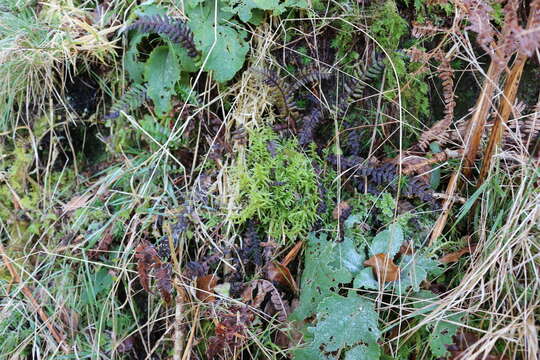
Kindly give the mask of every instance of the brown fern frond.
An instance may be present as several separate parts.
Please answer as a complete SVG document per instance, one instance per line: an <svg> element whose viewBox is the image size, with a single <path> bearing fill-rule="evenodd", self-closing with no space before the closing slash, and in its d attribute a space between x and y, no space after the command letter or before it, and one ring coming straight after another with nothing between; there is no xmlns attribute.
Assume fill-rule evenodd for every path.
<svg viewBox="0 0 540 360"><path fill-rule="evenodd" d="M508 131L504 133L502 141L503 145L507 147L515 145L517 143L527 149L535 145L539 138L540 134L540 103L535 106L533 113L526 117L518 120L510 121L508 124Z"/></svg>
<svg viewBox="0 0 540 360"><path fill-rule="evenodd" d="M413 26L411 34L411 35L416 38L426 37L429 36L433 36L439 33L443 33L449 31L446 29L437 27L433 25L430 21L426 21L426 24L421 24L415 21L414 20L412 24Z"/></svg>
<svg viewBox="0 0 540 360"><path fill-rule="evenodd" d="M493 9L486 0L464 0L463 4L468 14L468 18L471 24L466 29L477 33L477 41L479 44L486 52L491 54L493 52L490 46L491 42L494 40L495 30L490 21L492 17Z"/></svg>
<svg viewBox="0 0 540 360"><path fill-rule="evenodd" d="M424 132L420 137L418 145L424 152L432 141L438 141L441 145L445 143L449 140L448 128L449 128L453 120L456 103L454 99L454 92L453 71L448 60L443 56L441 56L441 64L439 68L439 76L443 82L442 85L443 90L444 112L444 117L433 125L430 129Z"/></svg>

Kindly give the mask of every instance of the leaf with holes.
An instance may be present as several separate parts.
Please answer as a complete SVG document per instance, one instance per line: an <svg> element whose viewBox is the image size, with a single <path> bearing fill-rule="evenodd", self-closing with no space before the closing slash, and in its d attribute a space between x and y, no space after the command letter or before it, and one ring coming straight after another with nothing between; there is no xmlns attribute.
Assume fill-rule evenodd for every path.
<svg viewBox="0 0 540 360"><path fill-rule="evenodd" d="M171 97L175 92L174 85L180 78L180 65L174 52L167 46L161 46L154 49L145 65L144 77L148 84L148 95L152 100L155 106L155 110L158 115L163 115L171 110Z"/></svg>
<svg viewBox="0 0 540 360"><path fill-rule="evenodd" d="M314 314L318 304L322 299L332 293L332 289L337 287L341 283L347 283L352 280L352 276L349 270L339 261L341 244L336 242L327 240L327 235L323 233L317 236L311 232L308 236L307 248L305 255L305 268L301 281L300 304L292 315L293 319L302 320Z"/></svg>
<svg viewBox="0 0 540 360"><path fill-rule="evenodd" d="M460 326L456 324L461 323L462 314L456 314L449 317L448 318L449 321L438 321L434 324L428 325L429 335L428 341L432 353L435 357L439 358L447 356L448 352L446 346L454 343L453 338Z"/></svg>
<svg viewBox="0 0 540 360"><path fill-rule="evenodd" d="M223 1L216 2L207 0L187 0L185 4L186 13L190 19L190 25L193 32L197 48L201 50L205 70L210 70L214 71L214 79L219 82L224 82L230 80L242 67L244 63L246 55L249 49L249 44L246 42L247 32L228 25L235 23L230 20L233 14L223 10Z"/></svg>
<svg viewBox="0 0 540 360"><path fill-rule="evenodd" d="M314 359L339 359L333 354L340 350L348 349L346 355L346 359L379 359L380 350L377 341L381 335L378 326L378 315L374 308L373 302L364 299L351 292L347 297L334 294L327 297L320 303L317 309L317 325L308 329L312 336L312 341L308 343L306 347L295 351L295 360Z"/></svg>

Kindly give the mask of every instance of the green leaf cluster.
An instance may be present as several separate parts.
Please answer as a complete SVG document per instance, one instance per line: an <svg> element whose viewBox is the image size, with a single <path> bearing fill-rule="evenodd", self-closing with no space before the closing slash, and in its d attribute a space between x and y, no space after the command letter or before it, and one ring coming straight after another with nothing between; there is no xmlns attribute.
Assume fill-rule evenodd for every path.
<svg viewBox="0 0 540 360"><path fill-rule="evenodd" d="M400 280L380 284L373 274L373 269L364 265L366 258L383 253L392 258L396 257L405 239L404 232L399 222L394 222L371 239L357 236L346 229L344 238L342 242L331 241L326 233L309 233L305 258L305 267L301 281L300 304L291 316L292 320L301 321L315 315L317 316L317 325L306 330L307 345L296 352L297 359L337 359L334 352L341 349L345 359L379 359L380 351L376 341L380 334L377 326L378 316L372 309L374 300L368 299L374 296L367 292L361 299L355 291L350 291L347 299L339 296L342 286L352 283L354 289L378 290L382 288L387 292L393 292L402 295L412 290L419 291L420 282L427 279L428 275L437 274L439 270L437 262L425 254L403 255L398 262L400 269ZM357 221L345 222L345 227L355 226ZM344 327L355 330L343 332ZM360 315L356 312L358 308L363 309Z"/></svg>
<svg viewBox="0 0 540 360"><path fill-rule="evenodd" d="M241 223L256 216L269 235L277 239L292 241L302 234L306 233L317 218L316 210L319 202L317 179L311 161L308 156L298 151L297 141L293 139L286 140L282 139L268 127L250 133L250 141L248 150L244 161L238 161L233 176L238 181L240 189L239 202L241 209L235 220Z"/></svg>
<svg viewBox="0 0 540 360"><path fill-rule="evenodd" d="M345 297L335 294L330 295L322 300L317 309L318 322L315 327L308 328L312 341L304 348L298 349L295 353L295 360L307 360L318 359L323 360L338 359L335 354L337 351L345 349L345 360L352 359L358 360L365 359L377 359L381 353L377 341L380 336L380 332L378 328L378 315L374 308L374 303L360 297L356 294L351 292Z"/></svg>

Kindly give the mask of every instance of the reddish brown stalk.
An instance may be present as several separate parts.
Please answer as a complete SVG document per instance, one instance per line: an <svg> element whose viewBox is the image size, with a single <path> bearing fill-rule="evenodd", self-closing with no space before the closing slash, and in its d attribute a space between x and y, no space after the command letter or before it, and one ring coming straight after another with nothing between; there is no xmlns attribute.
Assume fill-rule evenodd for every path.
<svg viewBox="0 0 540 360"><path fill-rule="evenodd" d="M480 143L484 129L487 120L492 98L502 70L498 62L492 61L486 75L486 79L479 97L476 104L476 110L469 122L466 131L465 155L463 172L465 176L470 177L472 172L473 166L477 156Z"/></svg>
<svg viewBox="0 0 540 360"><path fill-rule="evenodd" d="M520 81L527 58L526 54L521 53L517 58L511 70L506 82L503 94L491 133L485 153L483 162L478 181L477 186L480 186L484 181L488 173L496 146L501 143L503 126L508 120L512 111ZM528 30L534 27L536 20L535 15L540 5L540 1L536 1L531 4L530 12L526 29Z"/></svg>

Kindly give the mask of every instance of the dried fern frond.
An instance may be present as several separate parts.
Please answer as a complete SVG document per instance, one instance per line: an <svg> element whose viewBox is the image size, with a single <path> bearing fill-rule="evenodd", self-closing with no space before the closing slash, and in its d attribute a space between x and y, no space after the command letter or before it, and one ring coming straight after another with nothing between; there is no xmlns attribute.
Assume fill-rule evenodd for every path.
<svg viewBox="0 0 540 360"><path fill-rule="evenodd" d="M127 27L126 31L134 30L135 29L142 32L149 33L153 32L162 35L166 35L174 43L179 43L186 49L189 56L192 57L196 57L198 53L193 38L193 33L186 23L181 20L172 18L168 16L155 15L151 16L144 16L140 18L132 24Z"/></svg>
<svg viewBox="0 0 540 360"><path fill-rule="evenodd" d="M135 109L143 105L147 97L147 90L146 86L138 84L133 84L120 99L113 104L109 112L105 117L105 119L113 119L118 117L122 111L127 112Z"/></svg>
<svg viewBox="0 0 540 360"><path fill-rule="evenodd" d="M295 118L298 116L298 108L295 99L295 91L293 90L293 86L285 82L275 71L264 68L253 68L250 70L261 75L262 75L264 84L270 87L277 106L281 115L286 118L290 117Z"/></svg>
<svg viewBox="0 0 540 360"><path fill-rule="evenodd" d="M504 133L502 141L504 147L508 147L516 144L521 145L526 149L528 149L532 146L538 146L537 143L540 136L540 104L537 104L533 113L526 117L518 120L510 121L508 124L509 130Z"/></svg>
<svg viewBox="0 0 540 360"><path fill-rule="evenodd" d="M443 119L437 122L428 130L422 133L418 142L418 145L424 152L432 141L436 141L441 145L445 143L449 140L449 135L448 130L453 120L456 103L454 99L455 95L454 92L453 71L448 60L444 56L440 56L441 64L439 68L439 76L443 82L442 86L443 88L444 114Z"/></svg>
<svg viewBox="0 0 540 360"><path fill-rule="evenodd" d="M435 34L441 33L448 32L448 30L434 26L430 21L426 21L426 23L424 24L420 24L419 22L413 21L412 26L413 24L411 35L416 38L420 38L423 37L437 35Z"/></svg>

